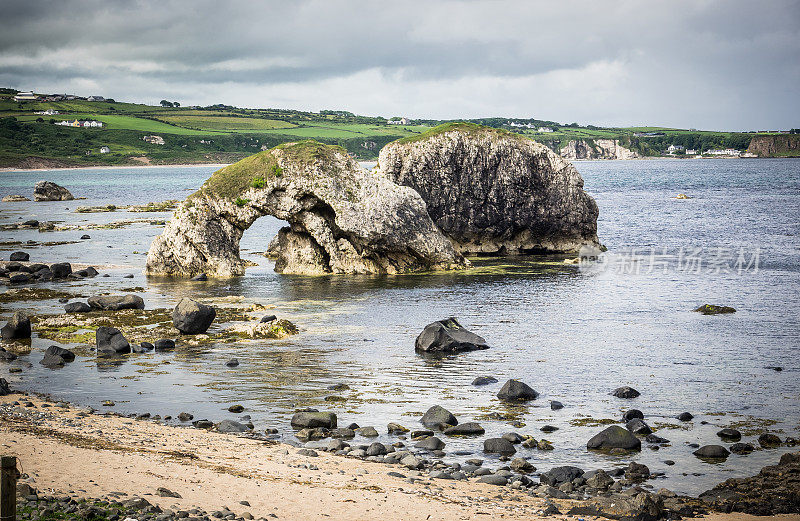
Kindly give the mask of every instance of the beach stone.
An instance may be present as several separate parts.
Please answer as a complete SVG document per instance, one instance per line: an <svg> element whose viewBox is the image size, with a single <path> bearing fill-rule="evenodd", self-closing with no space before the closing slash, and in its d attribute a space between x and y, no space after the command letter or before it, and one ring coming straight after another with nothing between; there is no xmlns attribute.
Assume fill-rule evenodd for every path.
<svg viewBox="0 0 800 521"><path fill-rule="evenodd" d="M613 396L620 398L628 399L632 399L640 396L640 392L631 387L627 386L623 386L618 388L613 391Z"/></svg>
<svg viewBox="0 0 800 521"><path fill-rule="evenodd" d="M730 452L739 455L749 454L755 450L755 448L752 444L748 443L743 443L739 442L735 443L729 447Z"/></svg>
<svg viewBox="0 0 800 521"><path fill-rule="evenodd" d="M75 356L73 352L55 345L50 345L45 351L43 359L40 362L40 364L50 368L64 366L65 364L75 360Z"/></svg>
<svg viewBox="0 0 800 521"><path fill-rule="evenodd" d="M81 240L86 240L91 239L90 235L86 234L85 234L80 237Z"/></svg>
<svg viewBox="0 0 800 521"><path fill-rule="evenodd" d="M423 449L431 451L441 450L445 447L445 443L440 439L434 436L432 436L427 438L416 443L415 446L417 448Z"/></svg>
<svg viewBox="0 0 800 521"><path fill-rule="evenodd" d="M564 483L570 483L575 479L583 476L584 472L582 469L572 466L559 466L541 474L540 477L540 482L543 484L556 487Z"/></svg>
<svg viewBox="0 0 800 521"><path fill-rule="evenodd" d="M634 462L630 462L628 466L625 470L625 479L632 481L641 481L646 479L650 477L650 472L649 468L645 465Z"/></svg>
<svg viewBox="0 0 800 521"><path fill-rule="evenodd" d="M382 443L378 442L373 442L366 450L366 456L379 456L387 454L388 452L387 448Z"/></svg>
<svg viewBox="0 0 800 521"><path fill-rule="evenodd" d="M501 437L506 440L513 444L518 444L525 440L523 436L515 432L511 432L509 433L504 433Z"/></svg>
<svg viewBox="0 0 800 521"><path fill-rule="evenodd" d="M387 425L388 434L403 434L409 432L409 429L397 423L391 422Z"/></svg>
<svg viewBox="0 0 800 521"><path fill-rule="evenodd" d="M485 433L485 429L477 422L467 422L446 428L443 432L444 434L450 436L460 436L481 435Z"/></svg>
<svg viewBox="0 0 800 521"><path fill-rule="evenodd" d="M643 420L645 418L641 410L635 409L630 409L624 413L622 418L624 422L628 422L633 419L639 419Z"/></svg>
<svg viewBox="0 0 800 521"><path fill-rule="evenodd" d="M216 316L216 310L212 307L198 302L188 298L182 298L173 311L173 325L183 334L197 334L204 333L210 326Z"/></svg>
<svg viewBox="0 0 800 521"><path fill-rule="evenodd" d="M243 406L239 404L234 404L236 405L231 405L228 409L229 412L234 413L239 413L244 411L244 407Z"/></svg>
<svg viewBox="0 0 800 521"><path fill-rule="evenodd" d="M202 429L210 429L213 427L213 423L209 420L205 419L199 419L201 420L196 420L192 422L192 424L195 428Z"/></svg>
<svg viewBox="0 0 800 521"><path fill-rule="evenodd" d="M422 460L413 455L409 454L410 455L405 456L400 460L400 464L407 468L414 470L419 468L423 466Z"/></svg>
<svg viewBox="0 0 800 521"><path fill-rule="evenodd" d="M27 262L31 256L27 253L22 251L18 251L16 252L11 253L10 258L9 260L12 261Z"/></svg>
<svg viewBox="0 0 800 521"><path fill-rule="evenodd" d="M87 303L81 302L73 302L65 305L64 308L66 313L86 313L91 311L92 309Z"/></svg>
<svg viewBox="0 0 800 521"><path fill-rule="evenodd" d="M11 392L10 388L8 383L4 378L0 377L0 396L5 396L10 394Z"/></svg>
<svg viewBox="0 0 800 521"><path fill-rule="evenodd" d="M243 433L249 431L248 427L240 423L233 420L227 420L227 419L220 422L217 426L218 432L225 433Z"/></svg>
<svg viewBox="0 0 800 521"><path fill-rule="evenodd" d="M93 296L88 298L87 303L93 309L116 311L126 309L145 309L144 301L140 296L128 294L129 295L104 296Z"/></svg>
<svg viewBox="0 0 800 521"><path fill-rule="evenodd" d="M200 273L190 278L191 281L207 281L208 279L207 274L205 273Z"/></svg>
<svg viewBox="0 0 800 521"><path fill-rule="evenodd" d="M633 450L641 450L641 441L629 431L617 425L611 425L590 439L587 443L587 449L600 450L610 450L614 449Z"/></svg>
<svg viewBox="0 0 800 521"><path fill-rule="evenodd" d="M487 475L481 476L478 480L479 483L485 483L498 486L504 486L508 484L508 479L503 476L494 474Z"/></svg>
<svg viewBox="0 0 800 521"><path fill-rule="evenodd" d="M75 200L69 190L50 181L43 181L36 182L34 189L34 201L38 202L45 201L62 201Z"/></svg>
<svg viewBox="0 0 800 521"><path fill-rule="evenodd" d="M24 196L14 194L16 195L11 195L5 196L2 198L2 202L23 202L30 201L30 199Z"/></svg>
<svg viewBox="0 0 800 521"><path fill-rule="evenodd" d="M679 420L685 422L691 421L694 417L691 413L687 412L684 412L675 417Z"/></svg>
<svg viewBox="0 0 800 521"><path fill-rule="evenodd" d="M187 422L193 420L193 415L189 413L185 412L180 412L177 417L179 421L183 422Z"/></svg>
<svg viewBox="0 0 800 521"><path fill-rule="evenodd" d="M141 351L142 352L146 352L151 351L155 349L155 347L152 343L148 342L141 342L139 346Z"/></svg>
<svg viewBox="0 0 800 521"><path fill-rule="evenodd" d="M315 450L307 448L302 448L298 449L297 454L300 455L310 457L318 457L319 455Z"/></svg>
<svg viewBox="0 0 800 521"><path fill-rule="evenodd" d="M539 393L524 383L514 379L509 379L503 386L497 394L498 398L503 401L525 401L534 400L539 397Z"/></svg>
<svg viewBox="0 0 800 521"><path fill-rule="evenodd" d="M0 361L5 362L9 362L13 361L17 359L17 356L13 353L6 351L4 348L0 347Z"/></svg>
<svg viewBox="0 0 800 521"><path fill-rule="evenodd" d="M98 354L116 354L129 353L131 350L129 342L123 335L119 329L105 326L97 327L96 334L96 347Z"/></svg>
<svg viewBox="0 0 800 521"><path fill-rule="evenodd" d="M742 436L738 430L729 428L725 428L717 432L717 436L726 441L734 441L736 442L741 440Z"/></svg>
<svg viewBox="0 0 800 521"><path fill-rule="evenodd" d="M498 382L497 378L489 376L479 376L473 380L471 385L476 386L480 386L487 385Z"/></svg>
<svg viewBox="0 0 800 521"><path fill-rule="evenodd" d="M614 479L610 476L605 471L601 469L602 470L593 471L589 477L584 476L586 480L586 485L592 488L599 490L607 490L610 486L614 484Z"/></svg>
<svg viewBox="0 0 800 521"><path fill-rule="evenodd" d="M425 414L421 417L420 422L427 427L434 428L442 424L457 425L458 421L454 415L439 405L434 405L427 410Z"/></svg>
<svg viewBox="0 0 800 521"><path fill-rule="evenodd" d="M759 436L758 441L761 447L767 449L779 447L782 443L781 439L777 435L769 433L764 433Z"/></svg>
<svg viewBox="0 0 800 521"><path fill-rule="evenodd" d="M484 452L509 455L516 453L516 450L511 442L503 438L489 438L484 441Z"/></svg>
<svg viewBox="0 0 800 521"><path fill-rule="evenodd" d="M0 330L0 336L4 339L26 339L31 337L31 325L29 316L24 311L16 311L6 324Z"/></svg>
<svg viewBox="0 0 800 521"><path fill-rule="evenodd" d="M294 414L290 422L292 427L297 428L316 428L321 427L329 429L333 429L337 427L337 417L335 413L329 412L314 412L302 411Z"/></svg>
<svg viewBox="0 0 800 521"><path fill-rule="evenodd" d="M238 360L239 359L234 358L226 362L225 365L228 367L238 367L240 364Z"/></svg>
<svg viewBox="0 0 800 521"><path fill-rule="evenodd" d="M627 430L628 430L634 434L644 436L652 433L652 429L641 419L637 418L634 418L627 422L626 426Z"/></svg>
<svg viewBox="0 0 800 521"><path fill-rule="evenodd" d="M159 497L163 497L182 498L182 497L179 493L175 492L172 491L164 487L158 487L157 490L157 494Z"/></svg>
<svg viewBox="0 0 800 521"><path fill-rule="evenodd" d="M559 410L564 408L564 405L559 401L551 401L550 404L551 410Z"/></svg>
<svg viewBox="0 0 800 521"><path fill-rule="evenodd" d="M354 429L344 428L331 429L329 434L333 438L339 438L350 439L355 437L356 433Z"/></svg>
<svg viewBox="0 0 800 521"><path fill-rule="evenodd" d="M451 317L447 319L434 322L426 326L423 331L417 338L415 344L416 351L435 352L454 352L487 349L489 347L483 338L467 330L460 325L456 319Z"/></svg>
<svg viewBox="0 0 800 521"><path fill-rule="evenodd" d="M13 284L18 284L25 283L31 280L31 275L26 272L10 272L8 275L9 282Z"/></svg>
<svg viewBox="0 0 800 521"><path fill-rule="evenodd" d="M528 473L536 471L536 467L528 461L523 458L517 458L513 459L509 465L512 471L520 473Z"/></svg>
<svg viewBox="0 0 800 521"><path fill-rule="evenodd" d="M663 438L654 434L649 434L645 437L645 441L649 443L658 444L667 444L671 442L667 439Z"/></svg>
<svg viewBox="0 0 800 521"><path fill-rule="evenodd" d="M55 278L66 278L72 273L72 269L71 264L67 262L61 263L55 263L50 265L49 267Z"/></svg>
<svg viewBox="0 0 800 521"><path fill-rule="evenodd" d="M728 457L730 453L725 447L718 445L707 445L701 447L692 453L699 458L718 459L723 459Z"/></svg>
<svg viewBox="0 0 800 521"><path fill-rule="evenodd" d="M175 341L171 339L159 339L153 343L155 351L164 351L171 350L175 348Z"/></svg>
<svg viewBox="0 0 800 521"><path fill-rule="evenodd" d="M277 316L275 315L265 315L265 316L261 318L260 323L268 323L277 320Z"/></svg>
<svg viewBox="0 0 800 521"><path fill-rule="evenodd" d="M545 425L540 428L540 432L541 431L545 433L551 433L556 431L560 429L559 428L551 425Z"/></svg>
<svg viewBox="0 0 800 521"><path fill-rule="evenodd" d="M365 437L376 437L380 435L375 428L370 426L364 426L354 430L359 435Z"/></svg>

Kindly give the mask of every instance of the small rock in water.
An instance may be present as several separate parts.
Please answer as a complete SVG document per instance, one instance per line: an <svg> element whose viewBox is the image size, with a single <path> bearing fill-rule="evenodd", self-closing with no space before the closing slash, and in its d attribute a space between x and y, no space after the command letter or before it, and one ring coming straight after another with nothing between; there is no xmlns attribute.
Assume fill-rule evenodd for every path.
<svg viewBox="0 0 800 521"><path fill-rule="evenodd" d="M627 422L633 419L644 419L644 416L641 410L635 409L630 409L623 414L623 422Z"/></svg>
<svg viewBox="0 0 800 521"><path fill-rule="evenodd" d="M458 421L454 415L439 405L434 405L424 414L420 420L421 423L427 427L432 428L437 427L442 424L457 425Z"/></svg>
<svg viewBox="0 0 800 521"><path fill-rule="evenodd" d="M485 339L467 330L460 325L456 319L453 317L432 323L426 326L423 331L417 338L415 342L415 348L418 351L433 352L455 352L473 350L489 349Z"/></svg>
<svg viewBox="0 0 800 521"><path fill-rule="evenodd" d="M175 341L171 339L158 339L154 344L154 349L157 351L162 351L171 350L175 348Z"/></svg>
<svg viewBox="0 0 800 521"><path fill-rule="evenodd" d="M187 422L193 420L193 415L189 413L185 412L182 412L178 414L177 418L182 422Z"/></svg>
<svg viewBox="0 0 800 521"><path fill-rule="evenodd" d="M516 450L511 442L503 438L489 438L484 441L484 452L509 455L516 453Z"/></svg>
<svg viewBox="0 0 800 521"><path fill-rule="evenodd" d="M43 365L51 368L64 366L65 364L75 360L75 356L73 352L67 349L62 348L58 346L52 345L45 350L44 358L39 362Z"/></svg>
<svg viewBox="0 0 800 521"><path fill-rule="evenodd" d="M235 358L228 361L227 361L225 365L228 367L236 367L240 364L239 363L238 359Z"/></svg>
<svg viewBox="0 0 800 521"><path fill-rule="evenodd" d="M189 280L194 281L207 281L208 279L206 274L205 273L201 273L199 274L194 276Z"/></svg>
<svg viewBox="0 0 800 521"><path fill-rule="evenodd" d="M752 444L748 443L742 443L741 442L732 444L729 449L732 453L739 455L744 455L752 452L756 449Z"/></svg>
<svg viewBox="0 0 800 521"><path fill-rule="evenodd" d="M565 407L564 406L560 401L551 401L550 404L551 410L559 410Z"/></svg>
<svg viewBox="0 0 800 521"><path fill-rule="evenodd" d="M782 367L778 366L767 366L764 368L769 369L770 369L777 372L781 372L783 369Z"/></svg>
<svg viewBox="0 0 800 521"><path fill-rule="evenodd" d="M640 396L640 392L633 388L628 386L624 386L618 388L613 391L612 395L619 398L628 399L632 399Z"/></svg>
<svg viewBox="0 0 800 521"><path fill-rule="evenodd" d="M485 433L485 429L479 424L475 422L467 422L458 425L446 428L443 432L445 435L452 436L460 436L481 435Z"/></svg>
<svg viewBox="0 0 800 521"><path fill-rule="evenodd" d="M729 428L725 428L717 432L717 435L722 439L728 441L733 441L737 442L741 440L742 436L738 430Z"/></svg>
<svg viewBox="0 0 800 521"><path fill-rule="evenodd" d="M652 429L641 419L637 418L634 418L627 422L626 427L628 430L634 434L644 436L652 433Z"/></svg>
<svg viewBox="0 0 800 521"><path fill-rule="evenodd" d="M105 326L100 326L96 331L96 347L98 354L119 354L132 352L128 341L123 335L119 329Z"/></svg>
<svg viewBox="0 0 800 521"><path fill-rule="evenodd" d="M724 459L728 457L730 453L725 447L718 445L707 445L701 447L692 453L699 458L712 459Z"/></svg>
<svg viewBox="0 0 800 521"><path fill-rule="evenodd" d="M683 412L677 416L677 419L681 421L686 422L691 421L694 417L691 413L687 412Z"/></svg>
<svg viewBox="0 0 800 521"><path fill-rule="evenodd" d="M291 420L292 427L299 428L317 428L321 427L329 429L333 429L337 427L337 417L335 413L327 412L305 411L295 413Z"/></svg>
<svg viewBox="0 0 800 521"><path fill-rule="evenodd" d="M539 393L523 382L513 379L509 379L503 386L497 394L498 398L503 401L525 401L534 400L539 397Z"/></svg>
<svg viewBox="0 0 800 521"><path fill-rule="evenodd" d="M769 433L765 433L759 436L758 441L761 447L766 449L779 447L782 443L781 439L777 435Z"/></svg>
<svg viewBox="0 0 800 521"><path fill-rule="evenodd" d="M377 437L379 434L375 428L371 426L364 426L354 430L359 435L365 437Z"/></svg>
<svg viewBox="0 0 800 521"><path fill-rule="evenodd" d="M708 304L705 304L693 310L696 312L699 312L705 315L713 315L735 313L736 311L733 307Z"/></svg>
<svg viewBox="0 0 800 521"><path fill-rule="evenodd" d="M205 333L212 323L216 316L216 310L212 307L198 302L188 298L183 298L173 310L173 325L183 334L198 334Z"/></svg>
<svg viewBox="0 0 800 521"><path fill-rule="evenodd" d="M612 425L602 431L590 439L587 443L587 449L602 450L622 449L623 450L633 450L637 451L641 449L641 441L629 431L617 425Z"/></svg>
<svg viewBox="0 0 800 521"><path fill-rule="evenodd" d="M235 421L231 420L223 420L218 424L217 428L218 432L223 433L243 433L249 430L247 426Z"/></svg>
<svg viewBox="0 0 800 521"><path fill-rule="evenodd" d="M86 234L83 235L79 238L82 240L84 240L91 239L90 235Z"/></svg>
<svg viewBox="0 0 800 521"><path fill-rule="evenodd" d="M445 443L441 440L434 436L429 437L416 443L415 446L417 448L423 449L431 451L440 450L445 447Z"/></svg>
<svg viewBox="0 0 800 521"><path fill-rule="evenodd" d="M131 279L135 277L134 276L133 274L126 274L122 276L124 277L123 278Z"/></svg>
<svg viewBox="0 0 800 521"><path fill-rule="evenodd" d="M81 302L73 302L65 305L64 308L66 313L89 313L92 309L87 303Z"/></svg>
<svg viewBox="0 0 800 521"><path fill-rule="evenodd" d="M489 376L479 376L473 380L471 385L476 386L481 386L499 382L496 378Z"/></svg>
<svg viewBox="0 0 800 521"><path fill-rule="evenodd" d="M28 261L30 257L28 253L20 251L15 252L11 253L10 257L10 261L26 262Z"/></svg>
<svg viewBox="0 0 800 521"><path fill-rule="evenodd" d="M234 413L239 413L244 411L244 407L242 405L237 404L230 406L228 409L229 412Z"/></svg>
<svg viewBox="0 0 800 521"><path fill-rule="evenodd" d="M260 322L262 323L266 323L271 322L277 320L277 316L275 315L265 315L265 316L261 318Z"/></svg>
<svg viewBox="0 0 800 521"><path fill-rule="evenodd" d="M0 330L0 336L4 339L22 339L31 338L31 324L30 319L26 313L21 311L16 311L6 324Z"/></svg>
<svg viewBox="0 0 800 521"><path fill-rule="evenodd" d="M409 429L397 423L392 422L387 425L387 429L389 434L404 434L410 431Z"/></svg>

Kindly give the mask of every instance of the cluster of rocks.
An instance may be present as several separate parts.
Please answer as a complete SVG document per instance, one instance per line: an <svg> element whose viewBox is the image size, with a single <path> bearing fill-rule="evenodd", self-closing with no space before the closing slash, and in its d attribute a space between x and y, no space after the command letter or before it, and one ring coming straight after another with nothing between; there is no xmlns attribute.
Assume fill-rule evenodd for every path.
<svg viewBox="0 0 800 521"><path fill-rule="evenodd" d="M34 200L37 202L46 201L61 201L74 200L74 197L69 190L53 182L44 180L36 183L33 193ZM4 196L1 202L18 202L31 201L28 197L16 194Z"/></svg>
<svg viewBox="0 0 800 521"><path fill-rule="evenodd" d="M20 284L32 282L39 282L80 280L97 276L99 272L93 267L89 267L79 270L73 271L71 264L66 262L49 264L27 262L31 259L28 253L20 251L11 254L9 262L5 262L0 268L0 282L7 284Z"/></svg>

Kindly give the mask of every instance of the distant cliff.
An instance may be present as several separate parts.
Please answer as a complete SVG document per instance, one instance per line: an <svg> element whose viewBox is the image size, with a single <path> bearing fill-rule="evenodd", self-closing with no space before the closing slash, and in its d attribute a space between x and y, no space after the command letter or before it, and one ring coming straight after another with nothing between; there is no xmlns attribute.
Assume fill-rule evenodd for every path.
<svg viewBox="0 0 800 521"><path fill-rule="evenodd" d="M571 140L560 152L561 157L568 160L585 159L620 159L624 160L637 158L641 157L638 153L620 145L618 140L606 139L597 139L593 140Z"/></svg>
<svg viewBox="0 0 800 521"><path fill-rule="evenodd" d="M755 154L759 157L800 157L800 135L796 134L775 134L771 135L757 135L753 137L747 150L747 153Z"/></svg>

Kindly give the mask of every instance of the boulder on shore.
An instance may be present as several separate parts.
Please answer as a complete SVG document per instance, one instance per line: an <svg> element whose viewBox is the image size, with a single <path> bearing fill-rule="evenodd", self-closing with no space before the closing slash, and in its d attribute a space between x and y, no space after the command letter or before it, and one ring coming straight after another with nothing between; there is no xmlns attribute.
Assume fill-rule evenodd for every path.
<svg viewBox="0 0 800 521"><path fill-rule="evenodd" d="M629 431L617 425L613 425L608 427L590 439L587 443L587 449L594 450L610 450L614 449L633 450L637 451L641 449L641 441L633 434Z"/></svg>
<svg viewBox="0 0 800 521"><path fill-rule="evenodd" d="M516 453L516 450L512 443L506 439L502 438L489 438L484 441L484 452L489 453L494 453L504 455L510 455Z"/></svg>
<svg viewBox="0 0 800 521"><path fill-rule="evenodd" d="M216 171L199 190L178 206L162 234L154 240L148 252L146 274L189 277L202 272L214 277L243 276L245 266L239 255L239 243L243 233L260 217L268 214L288 222L290 226L280 230L274 250L276 255L275 270L280 273L307 274L343 273L348 274L395 274L437 269L463 268L469 264L431 220L422 197L412 189L398 185L379 173L365 170L341 148L310 141L282 144Z"/></svg>
<svg viewBox="0 0 800 521"><path fill-rule="evenodd" d="M538 399L539 393L526 384L514 379L509 379L503 386L497 394L497 396L500 400L512 402L519 401L528 401Z"/></svg>
<svg viewBox="0 0 800 521"><path fill-rule="evenodd" d="M131 352L130 344L119 329L112 327L102 326L96 330L96 348L98 354L122 354Z"/></svg>
<svg viewBox="0 0 800 521"><path fill-rule="evenodd" d="M426 326L415 342L416 351L435 352L453 352L488 349L489 347L483 338L469 331L461 326L456 319L451 317L447 319L434 322Z"/></svg>
<svg viewBox="0 0 800 521"><path fill-rule="evenodd" d="M10 258L9 256L10 261L26 262L30 259L30 255L27 253L22 251L19 251L11 253Z"/></svg>
<svg viewBox="0 0 800 521"><path fill-rule="evenodd" d="M583 180L575 168L544 145L522 136L502 130L469 123L449 123L434 128L425 133L396 141L387 145L380 151L379 168L381 173L399 184L413 188L421 195L434 222L455 244L461 253L484 254L522 254L542 252L576 252L584 245L600 246L596 235L598 210L596 203L583 189Z"/></svg>
<svg viewBox="0 0 800 521"><path fill-rule="evenodd" d="M92 310L91 306L88 304L83 302L77 301L77 302L68 303L64 307L66 313L86 313Z"/></svg>
<svg viewBox="0 0 800 521"><path fill-rule="evenodd" d="M38 202L41 201L62 201L73 200L74 198L68 189L49 181L38 181L34 188L34 200Z"/></svg>
<svg viewBox="0 0 800 521"><path fill-rule="evenodd" d="M31 324L30 319L26 313L21 311L16 311L9 321L4 325L0 331L0 336L4 339L23 339L31 337Z"/></svg>
<svg viewBox="0 0 800 521"><path fill-rule="evenodd" d="M292 427L297 428L320 428L335 429L337 426L337 417L335 413L329 412L302 411L294 414L290 422Z"/></svg>
<svg viewBox="0 0 800 521"><path fill-rule="evenodd" d="M541 474L540 477L540 482L546 485L557 487L564 483L570 483L574 480L583 476L585 472L581 469L573 466L559 466Z"/></svg>
<svg viewBox="0 0 800 521"><path fill-rule="evenodd" d="M174 309L172 314L173 320L173 325L183 334L196 334L205 333L213 321L216 317L216 310L211 306L203 304L188 298L183 298Z"/></svg>
<svg viewBox="0 0 800 521"><path fill-rule="evenodd" d="M109 295L95 296L89 297L87 300L88 305L93 309L106 310L110 310L114 311L126 309L144 309L145 305L143 299L136 295L128 294L126 295L119 295L113 296Z"/></svg>

